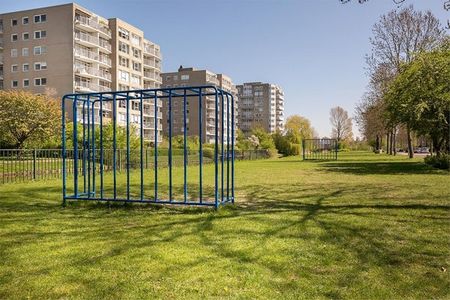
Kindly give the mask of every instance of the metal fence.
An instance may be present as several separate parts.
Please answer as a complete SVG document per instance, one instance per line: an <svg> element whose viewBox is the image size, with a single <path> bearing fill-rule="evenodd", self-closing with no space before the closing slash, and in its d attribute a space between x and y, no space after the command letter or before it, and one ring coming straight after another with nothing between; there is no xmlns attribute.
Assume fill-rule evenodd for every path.
<svg viewBox="0 0 450 300"><path fill-rule="evenodd" d="M54 179L61 178L62 174L62 149L0 149L0 184L11 183L18 183L39 180ZM265 159L270 157L270 153L266 150L235 150L235 160L250 160ZM116 152L116 169L120 172L126 169L126 149L118 149ZM144 159L143 164L145 169L154 169L154 148L149 148L144 150ZM74 173L75 158L73 150L66 150L67 156L66 164L68 177ZM113 167L113 150L104 150L104 172L112 171ZM167 149L158 149L158 168L166 168L168 165L168 154ZM172 161L174 166L184 166L183 149L175 149L173 153ZM188 150L188 165L197 165L199 161L198 151ZM203 163L213 163L213 149L210 151L204 149ZM87 154L81 149L78 154L78 172L82 174L83 170L82 160L83 156ZM140 169L140 163L139 159L130 159L130 169ZM139 150L131 150L131 157L139 158ZM100 168L96 168L96 172L100 172Z"/></svg>
<svg viewBox="0 0 450 300"><path fill-rule="evenodd" d="M302 152L303 160L338 160L338 141L335 139L329 139L323 138L325 139L306 139L302 140Z"/></svg>

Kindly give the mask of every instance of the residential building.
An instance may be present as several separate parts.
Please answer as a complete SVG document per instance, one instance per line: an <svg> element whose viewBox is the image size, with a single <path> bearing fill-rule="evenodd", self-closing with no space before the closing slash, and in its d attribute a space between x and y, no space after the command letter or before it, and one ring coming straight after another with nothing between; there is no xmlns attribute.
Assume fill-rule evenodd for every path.
<svg viewBox="0 0 450 300"><path fill-rule="evenodd" d="M246 134L248 135L254 127L260 126L268 132L271 133L284 130L284 94L281 88L274 84L258 82L249 82L237 86L239 100L238 119L239 128Z"/></svg>
<svg viewBox="0 0 450 300"><path fill-rule="evenodd" d="M117 18L106 19L74 3L55 6L0 14L0 88L27 90L34 93L48 93L56 97L61 97L65 94L79 92L102 92L106 91L151 88L158 88L161 83L161 56L159 46L144 38L143 31ZM154 106L150 100L144 103L144 137L150 140L154 139ZM118 101L117 106L117 120L119 125L126 124L125 103ZM131 122L138 127L140 111L138 103L132 103L130 117ZM103 106L103 118L105 122L112 121L112 102ZM159 102L157 121L161 131L161 106ZM95 107L95 123L99 122L99 107ZM82 106L78 106L78 116L81 117ZM67 107L70 116L72 107Z"/></svg>
<svg viewBox="0 0 450 300"><path fill-rule="evenodd" d="M199 70L192 68L186 68L180 67L177 72L162 73L162 87L176 87L212 85L220 88L232 94L234 98L235 120L235 140L236 138L237 112L237 91L232 82L231 78L223 74L217 74L207 70ZM201 101L202 117L201 127L202 129L202 142L207 143L214 143L215 139L215 123L216 119L215 100L215 96L203 96ZM198 97L187 97L187 136L200 136L200 130L199 113L200 107ZM172 105L172 136L184 135L184 123L183 98L173 98ZM231 144L232 104L231 98L228 104L228 119L225 120L227 107L227 103L224 101L224 139L225 143L229 140ZM163 133L167 136L169 132L169 125L168 127L169 116L168 101L164 101L162 110L163 114ZM222 121L221 104L219 104L218 119L219 138L221 138L221 125ZM230 126L230 130L228 140L226 129L227 120Z"/></svg>

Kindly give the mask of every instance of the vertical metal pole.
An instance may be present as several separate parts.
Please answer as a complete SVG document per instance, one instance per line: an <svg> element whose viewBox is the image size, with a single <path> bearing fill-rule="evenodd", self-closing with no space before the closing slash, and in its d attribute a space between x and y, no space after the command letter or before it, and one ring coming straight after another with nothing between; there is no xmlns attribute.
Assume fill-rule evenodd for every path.
<svg viewBox="0 0 450 300"><path fill-rule="evenodd" d="M158 96L156 91L155 90L154 99L154 135L155 139L154 144L154 152L155 150L154 157L154 172L155 176L154 187L154 200L157 201L158 197L158 121L157 115L158 109L157 104L158 100Z"/></svg>
<svg viewBox="0 0 450 300"><path fill-rule="evenodd" d="M95 195L96 191L95 185L96 167L96 157L95 153L96 149L95 144L95 103L93 100L92 105L92 147L91 145L92 151L92 194Z"/></svg>
<svg viewBox="0 0 450 300"><path fill-rule="evenodd" d="M62 100L61 108L62 112L62 137L61 135L62 141L62 164L63 190L63 206L67 205L66 204L66 142L65 129L66 131L65 122L65 97L63 97ZM36 149L34 149L33 152L33 178L35 181L36 177ZM75 119L74 122L76 123Z"/></svg>
<svg viewBox="0 0 450 300"><path fill-rule="evenodd" d="M227 137L226 154L226 158L227 170L226 172L227 176L226 181L227 189L226 187L227 193L226 200L229 201L230 199L230 183L229 185L230 176L229 171L230 173L230 166L229 162L230 152L230 141L229 134L230 136L229 128L230 130L229 117L230 117L229 110L230 103L229 102L229 96L227 92L226 97L227 100L226 105L227 109L226 110L226 126L227 128L226 133Z"/></svg>
<svg viewBox="0 0 450 300"><path fill-rule="evenodd" d="M143 132L143 112L144 108L143 103L143 93L141 90L140 95L140 198L142 202L144 198L144 178L143 167L144 169L143 162L144 157L143 152L144 141Z"/></svg>
<svg viewBox="0 0 450 300"><path fill-rule="evenodd" d="M220 97L221 105L221 110L220 114L221 124L221 160L220 158L221 166L221 195L220 201L223 202L224 200L224 111L224 93L225 92L221 91L221 99Z"/></svg>
<svg viewBox="0 0 450 300"><path fill-rule="evenodd" d="M202 113L202 88L199 88L199 99L198 103L199 107L198 111L199 129L199 202L202 203L203 201L203 191L202 180L203 160L203 152L202 148L203 140L203 127L202 120L203 122ZM205 132L205 140L207 136Z"/></svg>
<svg viewBox="0 0 450 300"><path fill-rule="evenodd" d="M36 149L33 149L33 180L36 180L36 156L37 152ZM63 149L64 147L64 140L63 142ZM62 127L65 128L65 125ZM64 118L63 116L63 120L64 122ZM65 139L65 136L64 137ZM64 159L63 160L64 162Z"/></svg>
<svg viewBox="0 0 450 300"><path fill-rule="evenodd" d="M100 119L99 131L100 137L99 135L100 142L99 140L100 152L100 198L103 199L104 197L104 173L103 175L104 169L104 159L103 138L103 96L101 93L100 98L100 111L99 115Z"/></svg>
<svg viewBox="0 0 450 300"><path fill-rule="evenodd" d="M127 200L130 200L130 169L129 171L130 163L130 128L129 130L130 124L130 99L129 94L127 91L126 98L126 169L127 187L126 185Z"/></svg>
<svg viewBox="0 0 450 300"><path fill-rule="evenodd" d="M77 104L77 100L78 96L76 95L74 96L73 109L73 138L72 138L74 150L74 195L76 199L78 196L78 137L77 128L78 120L77 113L78 109Z"/></svg>
<svg viewBox="0 0 450 300"><path fill-rule="evenodd" d="M82 156L82 164L83 184L83 193L86 193L86 184L87 186L86 179L86 142L85 138L86 134L86 125L85 127L86 119L86 101L87 100L83 99L83 104L82 113L83 119L82 123L83 127L82 142L82 147L83 151Z"/></svg>
<svg viewBox="0 0 450 300"><path fill-rule="evenodd" d="M172 120L172 90L169 90L169 96L168 100L169 104L169 117L168 115L169 121L169 151L168 155L169 173L169 201L172 202Z"/></svg>
<svg viewBox="0 0 450 300"><path fill-rule="evenodd" d="M91 118L90 109L91 103L90 99L90 95L88 95L87 98L87 172L87 179L88 184L87 193L88 199L90 198L91 194L91 149L90 130L91 132L90 123L91 121L90 116Z"/></svg>
<svg viewBox="0 0 450 300"><path fill-rule="evenodd" d="M219 107L218 102L218 91L216 88L215 93L215 142L214 153L215 173L215 189L214 187L215 195L215 207L217 210L218 206L218 145L219 147L218 140L218 111Z"/></svg>
<svg viewBox="0 0 450 300"><path fill-rule="evenodd" d="M231 176L232 202L234 205L235 199L235 194L234 181L235 173L234 175L235 169L234 170L235 156L235 110L234 103L235 105L234 97L235 96L231 95L231 107L232 113L231 120L232 124L231 128L232 132L232 145L231 149L232 153L232 157Z"/></svg>
<svg viewBox="0 0 450 300"><path fill-rule="evenodd" d="M183 106L183 119L184 125L183 123L184 130L183 128L184 140L184 170L183 168L184 174L184 201L186 204L187 200L187 165L188 161L187 144L187 104L186 89L184 89Z"/></svg>
<svg viewBox="0 0 450 300"><path fill-rule="evenodd" d="M116 138L117 108L117 95L115 92L113 95L113 197L115 201L117 197L117 189L116 184L117 180L116 169L116 160L117 142Z"/></svg>
<svg viewBox="0 0 450 300"><path fill-rule="evenodd" d="M303 153L302 157L303 155L303 160L306 160L305 153L305 141L303 138L302 143L302 155Z"/></svg>

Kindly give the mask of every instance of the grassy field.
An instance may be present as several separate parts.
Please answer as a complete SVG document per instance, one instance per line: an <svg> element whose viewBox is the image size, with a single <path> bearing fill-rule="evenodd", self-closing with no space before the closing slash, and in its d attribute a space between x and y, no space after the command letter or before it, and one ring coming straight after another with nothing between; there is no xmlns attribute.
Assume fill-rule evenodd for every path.
<svg viewBox="0 0 450 300"><path fill-rule="evenodd" d="M397 299L404 298L427 299L450 299L450 176L448 172L431 169L418 159L409 160L405 157L378 156L370 153L343 153L337 162L303 162L297 158L236 162L237 204L216 211L205 209L162 207L146 205L115 205L110 208L103 204L89 203L73 203L62 209L60 181L44 181L26 184L0 186L0 298L18 299L29 298L212 298L309 298ZM205 169L206 177L212 174L212 165ZM176 189L181 189L178 179Z"/></svg>

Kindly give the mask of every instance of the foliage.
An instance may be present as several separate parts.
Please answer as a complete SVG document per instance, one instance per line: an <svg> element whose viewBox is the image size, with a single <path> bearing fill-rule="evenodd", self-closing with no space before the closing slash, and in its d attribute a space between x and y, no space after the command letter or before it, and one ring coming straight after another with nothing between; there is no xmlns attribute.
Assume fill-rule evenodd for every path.
<svg viewBox="0 0 450 300"><path fill-rule="evenodd" d="M299 145L303 139L309 139L313 137L313 133L314 129L312 128L311 123L308 119L302 116L298 115L293 115L288 117L286 121L285 128L287 132L290 136L290 141Z"/></svg>
<svg viewBox="0 0 450 300"><path fill-rule="evenodd" d="M442 155L437 155L429 156L425 157L424 161L429 165L430 165L436 168L443 169L447 169L447 171L450 167L450 154L440 154Z"/></svg>
<svg viewBox="0 0 450 300"><path fill-rule="evenodd" d="M404 66L402 71L391 84L389 90L384 99L387 105L387 117L394 122L403 123L420 134L430 136L433 142L433 148L438 152L448 148L449 144L450 120L450 43L446 43L441 49L426 53L422 53L412 62Z"/></svg>
<svg viewBox="0 0 450 300"><path fill-rule="evenodd" d="M275 145L278 152L284 156L290 156L299 155L300 153L300 142L301 141L297 140L297 136L289 132L285 135L283 135L279 132L277 132L272 135L272 137Z"/></svg>
<svg viewBox="0 0 450 300"><path fill-rule="evenodd" d="M252 135L257 138L258 144L256 145L256 149L276 149L274 142L271 135L265 131L262 127L257 127L252 130Z"/></svg>
<svg viewBox="0 0 450 300"><path fill-rule="evenodd" d="M0 91L0 145L18 149L30 146L34 146L43 144L53 139L60 134L61 122L61 112L60 107L57 101L44 95L36 95L29 92L21 91Z"/></svg>

